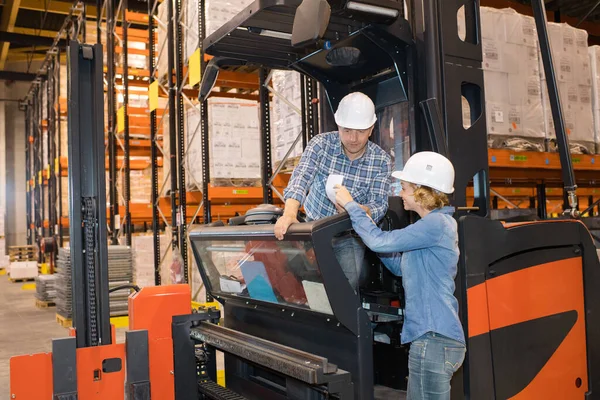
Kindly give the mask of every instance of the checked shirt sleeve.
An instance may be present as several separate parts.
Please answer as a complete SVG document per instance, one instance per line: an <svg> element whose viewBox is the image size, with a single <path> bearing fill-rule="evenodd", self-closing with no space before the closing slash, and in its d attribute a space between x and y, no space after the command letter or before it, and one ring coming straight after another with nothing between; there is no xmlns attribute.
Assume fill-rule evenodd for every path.
<svg viewBox="0 0 600 400"><path fill-rule="evenodd" d="M299 164L295 167L287 187L284 191L284 200L293 199L299 201L301 205L304 203L309 188L312 183L315 176L316 167L320 161L320 155L323 149L323 144L320 135L318 135L308 144L300 159Z"/></svg>
<svg viewBox="0 0 600 400"><path fill-rule="evenodd" d="M388 157L382 164L382 171L378 174L375 177L370 183L369 199L365 205L371 210L373 220L377 222L383 218L388 208L388 197L390 186L391 163Z"/></svg>

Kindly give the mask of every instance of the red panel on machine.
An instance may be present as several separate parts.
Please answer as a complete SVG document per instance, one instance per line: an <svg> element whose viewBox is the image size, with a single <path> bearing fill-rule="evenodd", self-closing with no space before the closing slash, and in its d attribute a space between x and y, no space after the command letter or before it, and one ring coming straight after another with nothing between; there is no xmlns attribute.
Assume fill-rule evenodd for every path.
<svg viewBox="0 0 600 400"><path fill-rule="evenodd" d="M38 354L10 357L10 395L19 400L30 400L51 399L53 394L52 357L52 353L40 353Z"/></svg>
<svg viewBox="0 0 600 400"><path fill-rule="evenodd" d="M77 357L77 373L78 395L81 400L106 399L117 400L124 399L125 365L125 344L111 344L113 345L97 346L77 349L76 353ZM103 372L103 361L116 358L121 359L121 370L114 372Z"/></svg>
<svg viewBox="0 0 600 400"><path fill-rule="evenodd" d="M172 331L172 317L178 315L186 315L191 313L191 291L189 285L175 285L151 287L146 287L129 297L129 330L135 330L144 329L148 330L149 348L149 369L151 385L151 395L152 399L170 400L174 399L173 354Z"/></svg>

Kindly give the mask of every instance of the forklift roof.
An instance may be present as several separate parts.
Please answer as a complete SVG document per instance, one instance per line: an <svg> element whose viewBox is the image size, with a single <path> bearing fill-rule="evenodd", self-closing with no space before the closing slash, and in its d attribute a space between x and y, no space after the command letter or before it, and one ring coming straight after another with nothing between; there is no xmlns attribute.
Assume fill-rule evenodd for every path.
<svg viewBox="0 0 600 400"><path fill-rule="evenodd" d="M328 24L321 39L298 47L292 46L292 34L296 14L303 1L297 0L257 0L204 40L203 47L207 54L228 59L241 60L247 63L277 69L293 69L312 77L325 85L332 108L335 110L340 99L347 93L357 90L363 91L371 97L378 108L407 99L406 92L406 62L410 46L413 42L410 26L402 16L401 3L391 0L378 0L367 3L342 0L328 1L332 11Z"/></svg>

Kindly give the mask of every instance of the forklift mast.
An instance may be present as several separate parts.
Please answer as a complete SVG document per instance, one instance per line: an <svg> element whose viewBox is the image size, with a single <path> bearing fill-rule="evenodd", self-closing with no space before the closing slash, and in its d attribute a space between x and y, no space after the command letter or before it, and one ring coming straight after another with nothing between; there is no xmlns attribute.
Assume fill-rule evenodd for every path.
<svg viewBox="0 0 600 400"><path fill-rule="evenodd" d="M69 77L68 132L69 180L70 200L69 205L70 253L72 273L74 327L76 331L77 348L111 344L108 277L108 256L106 226L106 200L104 142L103 77L102 45L82 45L75 41L70 41L68 55Z"/></svg>

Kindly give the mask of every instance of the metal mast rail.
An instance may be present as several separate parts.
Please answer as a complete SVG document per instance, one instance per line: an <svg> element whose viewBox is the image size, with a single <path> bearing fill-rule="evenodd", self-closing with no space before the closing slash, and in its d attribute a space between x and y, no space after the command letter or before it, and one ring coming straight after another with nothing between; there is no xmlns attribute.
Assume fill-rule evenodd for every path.
<svg viewBox="0 0 600 400"><path fill-rule="evenodd" d="M69 164L69 186L71 190L70 213L70 254L72 266L73 298L73 310L77 347L84 347L111 344L111 337L108 286L108 264L106 222L103 93L103 54L101 45L83 45L71 40L68 52L69 58L70 78L68 114Z"/></svg>

